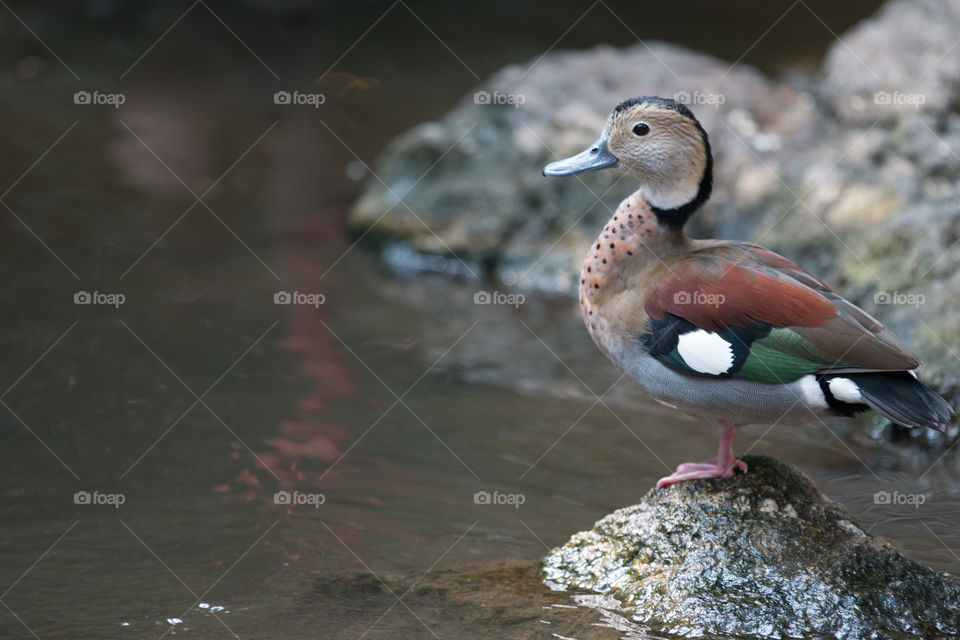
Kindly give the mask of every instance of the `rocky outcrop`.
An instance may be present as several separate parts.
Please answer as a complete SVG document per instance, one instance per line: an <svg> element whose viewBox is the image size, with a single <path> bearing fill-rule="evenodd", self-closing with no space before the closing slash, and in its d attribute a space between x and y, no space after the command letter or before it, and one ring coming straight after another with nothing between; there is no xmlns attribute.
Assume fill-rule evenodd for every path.
<svg viewBox="0 0 960 640"><path fill-rule="evenodd" d="M813 103L802 91L771 82L747 66L730 64L668 44L651 42L619 50L604 46L585 52L555 52L528 66L510 66L497 73L440 121L423 123L392 141L374 169L384 182L370 181L352 211L350 224L374 237L405 243L416 250L489 265L494 275L523 287L570 291L586 249L617 203L637 187L617 172L598 172L570 180L545 180L540 171L547 162L581 150L596 138L611 107L626 97L641 93L687 99L709 132L718 158L716 183L722 186L699 222L735 217L735 211L768 187L773 175L757 175L758 158L784 145L796 146L812 132Z"/></svg>
<svg viewBox="0 0 960 640"><path fill-rule="evenodd" d="M960 291L960 73L960 0L896 0L843 36L832 46L819 77L768 79L744 64L731 64L663 43L551 53L528 65L508 67L493 76L440 121L422 124L392 141L374 169L385 184L370 180L351 213L351 225L389 247L388 256L429 255L460 259L484 268L511 286L572 292L583 254L615 206L637 186L616 171L599 172L564 180L542 178L539 171L546 162L578 151L594 139L610 107L629 95L654 94L686 100L709 132L716 159L714 197L692 220L691 234L751 239L787 255L873 314L913 347L927 365L920 375L950 399L960 401L960 315L955 310Z"/></svg>
<svg viewBox="0 0 960 640"><path fill-rule="evenodd" d="M889 543L866 534L840 505L823 496L804 474L766 456L747 456L749 472L732 478L689 482L650 491L639 504L619 510L598 521L591 531L578 533L544 560L543 576L549 586L558 590L583 590L613 596L625 616L671 633L689 636L715 634L770 638L792 637L854 639L948 638L960 633L960 579L936 573L899 554Z"/></svg>
<svg viewBox="0 0 960 640"><path fill-rule="evenodd" d="M823 130L810 147L799 147L793 158L778 160L783 174L805 202L797 215L758 210L753 215L761 228L777 220L767 243L815 269L839 290L853 298L912 346L926 363L922 375L955 401L960 399L960 314L956 313L960 284L960 95L960 57L956 35L960 26L960 0L897 1L886 4L877 16L848 31L830 50L815 88ZM790 202L792 195L780 194L781 203Z"/></svg>

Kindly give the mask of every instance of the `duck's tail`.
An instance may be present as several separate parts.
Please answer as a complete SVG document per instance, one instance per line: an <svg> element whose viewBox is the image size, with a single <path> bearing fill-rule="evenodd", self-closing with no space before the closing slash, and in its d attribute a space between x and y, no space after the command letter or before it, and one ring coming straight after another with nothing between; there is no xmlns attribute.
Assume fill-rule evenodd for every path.
<svg viewBox="0 0 960 640"><path fill-rule="evenodd" d="M869 407L893 422L906 427L928 427L942 432L955 413L952 407L939 395L921 383L909 371L893 372L871 372L832 374L822 374L817 378L829 404L839 413L848 415Z"/></svg>

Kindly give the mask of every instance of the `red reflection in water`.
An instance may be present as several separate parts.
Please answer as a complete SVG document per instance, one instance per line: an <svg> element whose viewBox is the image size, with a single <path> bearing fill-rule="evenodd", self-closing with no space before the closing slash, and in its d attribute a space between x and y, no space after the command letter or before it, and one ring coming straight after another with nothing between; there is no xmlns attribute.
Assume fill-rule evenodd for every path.
<svg viewBox="0 0 960 640"><path fill-rule="evenodd" d="M280 573L313 574L318 561L334 554L355 565L355 559L327 529L325 524L362 557L365 553L363 541L389 539L402 543L423 543L419 536L401 531L385 508L396 510L398 501L440 494L430 486L423 471L400 468L388 459L363 453L360 448L350 449L370 425L338 423L331 410L334 401L382 405L382 397L363 393L356 377L367 375L322 323L328 322L333 308L329 303L318 308L305 305L283 306L285 334L277 344L297 356L296 375L307 383L305 392L291 409L291 415L262 440L268 448L254 453L252 471L240 474L226 490L238 491L246 500L261 501L271 517L284 519L284 533L263 542L277 549L295 566ZM328 293L336 288L337 280L346 277L343 262L319 279L346 247L342 210L328 210L291 230L281 258L285 289ZM274 491L324 494L326 501L319 506L275 504ZM239 457L250 454L238 444L233 454ZM389 429L389 416L376 428ZM279 479L279 483L262 467L266 465Z"/></svg>

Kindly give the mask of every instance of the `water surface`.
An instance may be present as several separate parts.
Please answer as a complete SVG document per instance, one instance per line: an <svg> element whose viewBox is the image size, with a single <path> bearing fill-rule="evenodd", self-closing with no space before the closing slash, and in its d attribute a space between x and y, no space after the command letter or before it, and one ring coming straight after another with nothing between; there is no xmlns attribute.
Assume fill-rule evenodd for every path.
<svg viewBox="0 0 960 640"><path fill-rule="evenodd" d="M214 6L256 55L199 6L137 64L133 63L182 12L158 8L85 21L24 9L23 18L60 54L69 70L8 16L0 99L4 132L2 249L8 276L0 292L6 314L0 341L5 413L0 445L3 466L0 635L6 638L186 637L544 637L611 638L645 633L643 627L603 612L605 603L549 593L538 584L535 565L546 551L618 507L634 503L678 462L714 455L713 430L645 401L591 345L572 299L527 293L521 306L474 304L478 291L518 293L473 276L388 271L345 232L344 219L363 169L390 137L414 122L439 115L477 81L428 34L406 47L418 23L398 9L337 68L358 77L377 77L379 88L322 87L334 98L320 110L273 105L273 91L308 87L382 11L369 6L319 17L264 17ZM906 444L880 446L839 422L800 427L749 427L738 433L737 451L776 455L804 469L827 495L843 501L870 532L887 538L912 557L943 572L959 569L956 460ZM481 78L507 61L533 57L550 46L582 7L541 23L527 13L496 52L477 33L493 33L496 13L482 15L481 28L457 40L462 24L436 6L415 6ZM810 38L760 46L746 61L776 61L777 68L813 66L828 41L817 22L799 17L793 27ZM688 30L686 42L736 60L733 44L698 25ZM601 41L618 23L592 14L564 47ZM121 91L127 100L120 108L73 104L75 90ZM879 490L925 496L922 506L874 503ZM120 306L74 304L79 292L125 296ZM323 304L274 304L278 292L323 295ZM679 15L665 15L660 37L685 33ZM776 16L757 15L736 25L760 33ZM277 504L277 491L302 497L304 504ZM854 18L833 15L837 30ZM481 491L504 504L484 504Z"/></svg>

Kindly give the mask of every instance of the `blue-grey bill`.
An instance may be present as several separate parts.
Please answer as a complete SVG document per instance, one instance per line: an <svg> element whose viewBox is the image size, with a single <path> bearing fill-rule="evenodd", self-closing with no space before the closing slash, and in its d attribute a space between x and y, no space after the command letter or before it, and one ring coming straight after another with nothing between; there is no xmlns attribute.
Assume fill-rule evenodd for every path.
<svg viewBox="0 0 960 640"><path fill-rule="evenodd" d="M618 166L619 161L610 151L608 147L606 137L601 137L585 150L571 157L553 162L544 167L543 176L570 176L601 169Z"/></svg>

